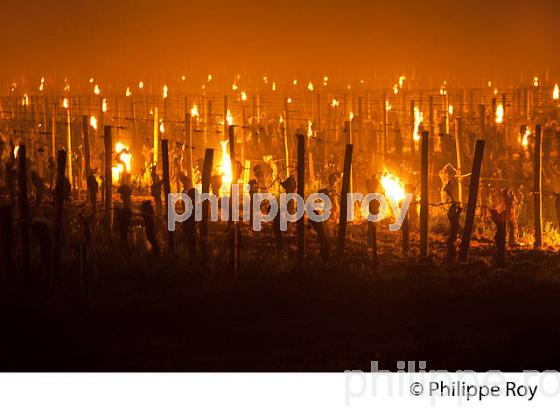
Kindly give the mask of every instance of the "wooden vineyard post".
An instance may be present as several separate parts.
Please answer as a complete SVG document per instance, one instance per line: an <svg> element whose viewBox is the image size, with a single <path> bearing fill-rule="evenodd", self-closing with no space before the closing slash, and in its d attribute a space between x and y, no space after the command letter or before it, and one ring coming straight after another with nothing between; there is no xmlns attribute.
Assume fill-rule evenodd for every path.
<svg viewBox="0 0 560 410"><path fill-rule="evenodd" d="M415 134L415 100L411 100L410 103L410 119L411 117L410 126L411 131L410 142L410 150L411 154L414 154L415 150L415 142L414 138Z"/></svg>
<svg viewBox="0 0 560 410"><path fill-rule="evenodd" d="M28 281L30 277L31 269L30 231L30 220L29 215L28 192L27 169L26 149L26 145L20 145L18 152L18 202L21 236L21 249L23 282L24 286Z"/></svg>
<svg viewBox="0 0 560 410"><path fill-rule="evenodd" d="M297 134L297 193L300 197L305 199L305 144L306 136L302 134ZM298 267L302 267L305 254L305 221L303 217L297 220L297 259Z"/></svg>
<svg viewBox="0 0 560 410"><path fill-rule="evenodd" d="M205 200L202 204L202 217L200 235L201 233L201 251L203 264L207 265L208 241L208 232L209 210L209 201ZM211 175L213 163L213 155L214 153L213 149L208 148L205 152L202 175L202 185L201 183L202 194L208 194L210 190Z"/></svg>
<svg viewBox="0 0 560 410"><path fill-rule="evenodd" d="M457 167L458 196L458 202L462 207L463 201L463 194L462 171L461 150L462 128L462 116L455 119L456 128L454 133L455 135L456 157Z"/></svg>
<svg viewBox="0 0 560 410"><path fill-rule="evenodd" d="M337 242L337 255L340 256L344 253L345 238L348 215L348 203L347 199L350 188L351 167L352 161L353 147L351 144L347 144L345 149L344 166L341 190L341 198L340 211L339 226Z"/></svg>
<svg viewBox="0 0 560 410"><path fill-rule="evenodd" d="M104 222L107 232L110 233L112 229L112 159L112 141L111 126L104 126L104 139L105 161L104 183L105 193L105 207Z"/></svg>
<svg viewBox="0 0 560 410"><path fill-rule="evenodd" d="M537 249L541 248L542 244L542 125L536 125L536 135L534 153L534 188L533 192L534 198L534 214L535 238L534 247Z"/></svg>
<svg viewBox="0 0 560 410"><path fill-rule="evenodd" d="M388 152L388 113L386 103L387 105L386 93L383 93L382 109L383 127L383 138L382 145L383 153L385 156Z"/></svg>
<svg viewBox="0 0 560 410"><path fill-rule="evenodd" d="M60 275L60 262L61 252L62 230L65 187L66 151L60 150L57 155L57 170L55 190L55 214L53 238L53 267L52 271L54 276L54 282L58 282Z"/></svg>
<svg viewBox="0 0 560 410"><path fill-rule="evenodd" d="M236 166L235 143L235 130L233 125L229 125L228 130L229 146L232 178L232 182L230 188L229 222L231 227L231 260L230 260L233 276L235 278L237 278L238 270L238 225L232 216L237 213L238 209L234 212L233 206L238 203L237 199L233 201L233 194L238 195L238 190L233 189L234 184L237 184Z"/></svg>
<svg viewBox="0 0 560 410"><path fill-rule="evenodd" d="M163 180L164 193L165 197L165 213L166 221L168 221L169 207L169 195L171 191L170 183L169 166L168 143L168 139L161 139L162 160ZM168 250L171 254L174 250L174 232L168 229Z"/></svg>
<svg viewBox="0 0 560 410"><path fill-rule="evenodd" d="M485 141L483 140L476 140L475 149L471 174L471 180L469 190L465 223L460 248L459 260L462 262L466 261L468 253L473 228L478 194L480 177L480 172L482 164Z"/></svg>
<svg viewBox="0 0 560 410"><path fill-rule="evenodd" d="M423 130L421 137L421 194L420 217L420 257L427 257L428 253L428 213L429 171L428 164L429 142L429 132Z"/></svg>
<svg viewBox="0 0 560 410"><path fill-rule="evenodd" d="M85 171L86 178L86 182L91 173L90 152L89 126L88 115L82 116L83 138L84 147L85 163L86 173Z"/></svg>
<svg viewBox="0 0 560 410"><path fill-rule="evenodd" d="M187 156L186 154L187 167L187 171L188 175L187 176L189 184L189 188L193 187L194 182L193 179L193 159L192 152L193 154L192 139L191 115L188 111L185 115L185 129Z"/></svg>

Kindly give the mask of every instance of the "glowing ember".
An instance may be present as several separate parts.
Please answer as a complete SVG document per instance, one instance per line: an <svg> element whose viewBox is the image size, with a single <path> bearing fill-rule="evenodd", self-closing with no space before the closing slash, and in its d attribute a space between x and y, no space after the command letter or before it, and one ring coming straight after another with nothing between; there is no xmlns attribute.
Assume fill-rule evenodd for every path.
<svg viewBox="0 0 560 410"><path fill-rule="evenodd" d="M387 197L394 201L399 202L406 198L405 192L404 185L397 176L393 175L389 173L385 173L381 179L381 184Z"/></svg>
<svg viewBox="0 0 560 410"><path fill-rule="evenodd" d="M495 121L498 125L499 124L503 123L504 115L504 108L502 103L498 103L497 108L496 106Z"/></svg>
<svg viewBox="0 0 560 410"><path fill-rule="evenodd" d="M553 92L553 100L558 100L560 97L560 91L558 83L557 85L556 83Z"/></svg>
<svg viewBox="0 0 560 410"><path fill-rule="evenodd" d="M197 117L199 116L199 112L197 106L198 105L193 105L190 111L191 116L193 117Z"/></svg>
<svg viewBox="0 0 560 410"><path fill-rule="evenodd" d="M90 125L93 129L97 130L98 126L98 122L96 117L95 116L91 116L89 122Z"/></svg>
<svg viewBox="0 0 560 410"><path fill-rule="evenodd" d="M413 139L414 141L418 141L420 140L419 127L420 125L423 121L423 114L419 109L418 107L414 106L414 130Z"/></svg>

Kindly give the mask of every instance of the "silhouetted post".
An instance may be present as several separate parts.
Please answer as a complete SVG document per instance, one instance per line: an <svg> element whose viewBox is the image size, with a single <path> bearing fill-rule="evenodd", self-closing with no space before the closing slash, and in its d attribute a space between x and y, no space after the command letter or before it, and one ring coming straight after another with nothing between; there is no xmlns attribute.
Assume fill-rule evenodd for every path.
<svg viewBox="0 0 560 410"><path fill-rule="evenodd" d="M463 201L463 193L462 170L461 150L462 130L462 117L457 117L455 120L455 135L456 157L457 166L458 198L458 202L462 207Z"/></svg>
<svg viewBox="0 0 560 410"><path fill-rule="evenodd" d="M386 92L382 94L383 97L382 106L383 114L382 112L383 124L383 143L382 145L383 149L383 153L385 156L388 152L388 114L386 105L387 101L386 96Z"/></svg>
<svg viewBox="0 0 560 410"><path fill-rule="evenodd" d="M104 138L105 160L104 186L105 190L105 209L104 222L107 232L111 232L112 228L112 158L112 141L111 126L104 126Z"/></svg>
<svg viewBox="0 0 560 410"><path fill-rule="evenodd" d="M534 152L534 193L533 191L534 199L534 214L535 238L534 247L538 249L542 246L542 125L536 125L535 145Z"/></svg>
<svg viewBox="0 0 560 410"><path fill-rule="evenodd" d="M429 132L423 130L421 137L421 193L420 216L420 257L427 257L428 251L428 215L429 169L428 164L429 142Z"/></svg>
<svg viewBox="0 0 560 410"><path fill-rule="evenodd" d="M297 194L305 199L305 142L306 136L302 134L297 134ZM298 266L301 267L305 256L305 221L303 217L298 219L297 224L297 258Z"/></svg>
<svg viewBox="0 0 560 410"><path fill-rule="evenodd" d="M85 162L86 176L86 182L91 173L91 166L90 159L91 155L90 150L89 127L89 120L87 115L83 115L82 118L83 135L84 149Z"/></svg>
<svg viewBox="0 0 560 410"><path fill-rule="evenodd" d="M480 172L482 164L485 141L483 140L476 140L475 149L471 174L471 180L470 182L466 216L464 229L460 246L460 253L459 258L463 263L467 259L474 222L479 186L480 176Z"/></svg>
<svg viewBox="0 0 560 410"><path fill-rule="evenodd" d="M202 204L202 217L200 235L201 233L201 248L202 260L205 265L207 262L208 238L209 205L209 201L205 200ZM211 176L213 163L213 156L214 152L213 149L208 148L205 152L202 175L202 185L201 183L202 194L208 194L210 191Z"/></svg>
<svg viewBox="0 0 560 410"><path fill-rule="evenodd" d="M411 133L410 140L410 150L413 155L415 151L415 143L414 139L415 129L415 100L411 100L410 103L410 119L411 117L410 124Z"/></svg>
<svg viewBox="0 0 560 410"><path fill-rule="evenodd" d="M168 139L161 139L162 159L163 181L165 200L165 213L166 221L168 220L169 206L169 193L171 192L170 183L169 167L168 144ZM168 251L173 253L174 249L174 232L168 229Z"/></svg>
<svg viewBox="0 0 560 410"><path fill-rule="evenodd" d="M238 225L233 219L233 205L238 203L237 201L233 201L234 190L232 185L237 184L236 169L235 140L235 130L233 125L229 125L228 130L230 156L232 179L230 189L229 223L232 228L231 233L231 265L234 278L237 278L238 266ZM235 193L237 196L237 191Z"/></svg>
<svg viewBox="0 0 560 410"><path fill-rule="evenodd" d="M65 191L65 179L66 157L66 151L60 150L57 155L57 170L55 192L55 215L53 237L53 269L54 281L57 282L60 277L60 264L61 250L62 234L63 214Z"/></svg>
<svg viewBox="0 0 560 410"><path fill-rule="evenodd" d="M479 123L479 130L480 138L484 138L485 136L485 107L483 104L479 106L479 118L480 122Z"/></svg>
<svg viewBox="0 0 560 410"><path fill-rule="evenodd" d="M28 193L27 168L26 157L26 145L20 145L18 151L18 203L21 234L21 248L23 281L24 285L28 282L31 271L30 235L30 221L29 216Z"/></svg>
<svg viewBox="0 0 560 410"><path fill-rule="evenodd" d="M351 166L352 162L353 146L347 143L345 151L343 175L341 190L341 200L340 209L339 226L337 242L337 253L340 257L344 252L345 238L348 215L348 203L347 199L350 188Z"/></svg>
<svg viewBox="0 0 560 410"><path fill-rule="evenodd" d="M189 182L189 188L192 188L194 183L193 178L193 162L192 131L192 120L191 113L187 112L185 115L185 144L187 148L187 179Z"/></svg>

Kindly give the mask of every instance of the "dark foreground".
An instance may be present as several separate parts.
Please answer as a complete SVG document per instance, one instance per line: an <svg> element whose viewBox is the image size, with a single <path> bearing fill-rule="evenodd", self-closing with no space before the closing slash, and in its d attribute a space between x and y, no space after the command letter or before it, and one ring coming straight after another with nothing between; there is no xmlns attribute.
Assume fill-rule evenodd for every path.
<svg viewBox="0 0 560 410"><path fill-rule="evenodd" d="M48 293L38 290L18 295L4 287L0 313L0 370L7 371L340 371L350 369L369 370L371 361L378 360L382 369L395 370L399 360L427 361L428 369L504 370L508 371L560 369L560 263L560 258L552 253L539 255L529 251L521 252L509 258L509 266L504 270L493 268L484 259L447 269L413 259L389 266L370 276L353 274L357 269L352 260L338 266L307 266L307 274L285 272L265 276L257 266L234 283L228 278L208 278L198 273L186 273L173 265L161 266L158 273L129 261L125 271L108 273L101 290L88 291L81 295L63 289Z"/></svg>

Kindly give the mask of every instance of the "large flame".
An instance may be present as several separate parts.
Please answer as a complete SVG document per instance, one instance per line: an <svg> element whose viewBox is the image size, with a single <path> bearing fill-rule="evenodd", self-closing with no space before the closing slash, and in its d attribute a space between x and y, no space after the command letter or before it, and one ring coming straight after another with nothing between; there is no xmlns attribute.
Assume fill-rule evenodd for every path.
<svg viewBox="0 0 560 410"><path fill-rule="evenodd" d="M385 173L381 179L381 184L387 197L394 201L399 202L406 198L404 185L398 177L389 173Z"/></svg>
<svg viewBox="0 0 560 410"><path fill-rule="evenodd" d="M496 109L495 117L495 121L498 125L499 124L503 123L504 115L504 107L502 103L498 103Z"/></svg>
<svg viewBox="0 0 560 410"><path fill-rule="evenodd" d="M418 141L420 140L419 127L420 125L423 121L423 114L419 109L418 107L414 106L414 130L413 139L414 141Z"/></svg>
<svg viewBox="0 0 560 410"><path fill-rule="evenodd" d="M221 146L222 154L221 162L219 167L219 171L222 177L222 185L220 190L222 195L229 193L231 185L233 181L233 174L231 158L227 148L229 140L224 140L220 142Z"/></svg>
<svg viewBox="0 0 560 410"><path fill-rule="evenodd" d="M117 186L121 181L121 175L130 173L131 169L132 154L127 146L121 142L117 142L115 146L117 164L112 167L112 183Z"/></svg>
<svg viewBox="0 0 560 410"><path fill-rule="evenodd" d="M558 83L557 85L556 83L553 92L553 100L558 100L560 97L560 91Z"/></svg>
<svg viewBox="0 0 560 410"><path fill-rule="evenodd" d="M96 117L95 116L91 116L89 122L90 125L93 129L97 130L98 126L98 122Z"/></svg>

